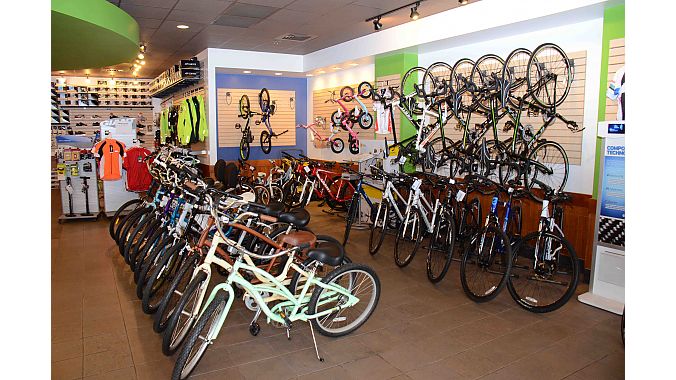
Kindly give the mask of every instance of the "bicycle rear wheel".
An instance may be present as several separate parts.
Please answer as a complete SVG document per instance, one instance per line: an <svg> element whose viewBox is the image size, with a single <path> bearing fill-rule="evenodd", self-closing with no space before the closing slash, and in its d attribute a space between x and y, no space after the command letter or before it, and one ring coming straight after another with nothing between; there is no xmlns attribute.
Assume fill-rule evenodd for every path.
<svg viewBox="0 0 676 380"><path fill-rule="evenodd" d="M264 88L260 91L259 96L259 103L261 110L263 113L267 112L270 106L270 96L269 91L265 88Z"/></svg>
<svg viewBox="0 0 676 380"><path fill-rule="evenodd" d="M475 87L475 90L489 89L490 90L499 90L499 79L501 79L504 66L504 61L498 56L494 54L486 54L477 60L471 72L470 76L471 80ZM491 97L484 97L478 104L484 111L489 111L491 106L490 105Z"/></svg>
<svg viewBox="0 0 676 380"><path fill-rule="evenodd" d="M208 283L207 274L200 270L193 278L180 299L168 322L165 330L163 334L162 349L163 353L168 356L172 355L181 345L192 327L198 315L201 305L200 299L206 291Z"/></svg>
<svg viewBox="0 0 676 380"><path fill-rule="evenodd" d="M250 102L248 97L245 93L240 99L239 104L239 109L240 115L243 119L247 119L249 117L250 107Z"/></svg>
<svg viewBox="0 0 676 380"><path fill-rule="evenodd" d="M528 83L528 70L531 53L528 49L518 48L511 52L505 61L502 77L503 83L508 84L508 95L507 100L511 106L518 109L520 107L527 110L527 103L518 101L523 98L527 93L529 88Z"/></svg>
<svg viewBox="0 0 676 380"><path fill-rule="evenodd" d="M128 201L118 208L113 216L110 221L109 228L109 232L112 239L116 240L116 235L115 233L119 225L123 218L123 213L128 213L132 211L142 203L142 199L133 199Z"/></svg>
<svg viewBox="0 0 676 380"><path fill-rule="evenodd" d="M512 264L512 254L508 239L504 232L495 225L491 224L481 231L466 248L461 261L460 274L463 291L472 300L479 303L494 299L506 285Z"/></svg>
<svg viewBox="0 0 676 380"><path fill-rule="evenodd" d="M433 84L433 80L430 73L429 78L425 79L427 69L420 67L413 67L406 72L403 77L400 86L402 97L408 101L401 103L411 109L409 111L417 115L422 114L423 110L418 105L419 103L424 102L424 98L418 96L418 94L415 89L415 85L423 88L426 94L431 93L431 89L423 87L425 83Z"/></svg>
<svg viewBox="0 0 676 380"><path fill-rule="evenodd" d="M448 93L450 87L452 67L448 64L444 62L436 62L428 67L423 78L423 82L422 84L425 89L438 90L444 87Z"/></svg>
<svg viewBox="0 0 676 380"><path fill-rule="evenodd" d="M346 216L346 224L344 234L343 247L347 244L351 230L353 224L358 221L360 215L361 199L360 194L355 192L353 197L349 204L348 210Z"/></svg>
<svg viewBox="0 0 676 380"><path fill-rule="evenodd" d="M508 284L509 293L519 306L532 312L541 313L554 311L567 303L575 292L579 279L579 264L575 251L570 243L563 237L547 232L535 232L526 236L515 249L514 262Z"/></svg>
<svg viewBox="0 0 676 380"><path fill-rule="evenodd" d="M473 100L471 93L472 90L471 73L475 64L471 59L463 58L454 64L451 76L451 88L454 93L462 93L460 101L463 106L467 107L471 105Z"/></svg>

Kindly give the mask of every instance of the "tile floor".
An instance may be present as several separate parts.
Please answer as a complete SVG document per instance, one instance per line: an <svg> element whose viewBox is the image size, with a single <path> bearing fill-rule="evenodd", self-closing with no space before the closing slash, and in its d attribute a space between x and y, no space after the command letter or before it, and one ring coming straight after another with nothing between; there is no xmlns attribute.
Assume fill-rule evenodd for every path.
<svg viewBox="0 0 676 380"><path fill-rule="evenodd" d="M287 341L284 331L262 324L261 334L255 338L248 333L249 311L239 305L216 342L209 350L192 377L196 380L217 379L451 379L624 379L624 351L620 335L620 317L582 304L574 299L556 313L538 315L519 309L505 290L495 301L478 305L466 298L460 286L457 263L453 263L448 276L436 286L429 283L425 275L423 256L415 258L413 263L403 270L396 267L391 255L393 239L387 239L379 254L373 258L367 253L368 231L354 231L346 250L352 259L372 266L380 277L382 292L376 312L364 326L350 336L334 339L318 336L319 347L325 359L323 363L316 359L308 326L298 326L292 333L292 341ZM52 258L52 379L169 379L174 360L161 354L161 337L152 331L151 317L143 313L132 287L133 279L109 234L107 221L56 223L60 206L53 200ZM315 232L343 236L341 220L313 207L311 227Z"/></svg>

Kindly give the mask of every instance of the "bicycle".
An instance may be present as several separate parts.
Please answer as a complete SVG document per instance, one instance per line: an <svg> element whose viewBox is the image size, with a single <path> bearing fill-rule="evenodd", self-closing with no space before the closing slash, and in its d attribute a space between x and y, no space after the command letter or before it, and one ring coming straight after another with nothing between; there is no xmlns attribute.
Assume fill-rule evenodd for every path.
<svg viewBox="0 0 676 380"><path fill-rule="evenodd" d="M275 114L276 106L273 100L271 103L269 92L265 87L260 92L258 97L261 110L261 118L260 122L264 124L267 129L262 131L260 137L261 150L266 154L270 153L272 147L271 138L276 138L288 132L288 130L278 133L274 132L270 124L270 117Z"/></svg>
<svg viewBox="0 0 676 380"><path fill-rule="evenodd" d="M294 259L301 250L309 248L309 244L305 243L281 249L273 255L263 256L250 252L226 238L214 208L212 208L217 230L212 247L223 243L237 250L240 254L237 260L232 264L217 258L213 260L228 268L229 272L227 279L212 290L195 326L190 332L186 342L178 356L172 375L172 379L184 379L188 377L213 341L217 338L232 305L234 297L234 286L241 287L249 297L253 298L258 308L250 327L250 333L256 336L259 330L256 321L263 312L269 321L286 327L288 337L295 321L304 321L309 322L318 359L323 360L319 354L314 333L316 327L322 335L337 337L351 333L366 322L375 309L380 295L380 284L377 276L371 268L357 264L349 264L338 267L321 280L314 276L316 267L305 268ZM305 281L298 297L275 277L249 263L250 258L269 259L282 256L288 256L286 267L291 268L302 276ZM308 251L307 256L321 263L336 266L342 261L342 255L327 249L316 248ZM347 322L349 316L343 312L351 309L360 303L366 307L354 320ZM251 272L258 277L264 279L264 283L254 285L242 275L241 271ZM358 297L354 294L361 289L363 281L368 281L368 287L373 289L370 295ZM339 284L341 279L347 280L344 287ZM311 295L307 294L310 287L314 288ZM273 307L267 305L273 301L277 302Z"/></svg>
<svg viewBox="0 0 676 380"><path fill-rule="evenodd" d="M325 119L322 117L316 117L314 122L312 124L304 125L300 124L295 127L299 128L303 128L308 129L313 133L310 135L313 142L318 141L321 143L325 142L330 145L331 149L334 153L338 154L342 152L344 148L344 142L340 137L335 137L340 131L332 124L330 128L330 134L328 137L324 137L317 131L316 126L324 129L326 128L325 123Z"/></svg>
<svg viewBox="0 0 676 380"><path fill-rule="evenodd" d="M554 311L567 303L576 290L579 279L579 264L575 250L565 236L562 229L563 221L563 208L559 205L571 199L569 195L564 193L559 193L541 181L535 179L537 185L544 190L545 194L543 198L537 231L525 236L515 249L514 265L508 283L508 288L511 296L522 308L537 313L544 313Z"/></svg>
<svg viewBox="0 0 676 380"><path fill-rule="evenodd" d="M372 124L372 117L367 113L359 113L355 116L355 111L348 109L345 102L354 98L353 90L349 87L345 87L341 92L341 97L337 99L335 97L335 91L330 91L332 97L325 102L336 103L341 107L331 115L331 120L334 127L340 126L342 129L348 132L348 150L353 154L359 154L359 142L358 133L353 130L354 123L359 124L363 117L361 116L368 115ZM342 92L346 89L350 89L348 91Z"/></svg>
<svg viewBox="0 0 676 380"><path fill-rule="evenodd" d="M391 173L388 173L381 169L371 165L370 168L375 175L383 178L384 182L381 200L372 207L375 211L371 216L371 225L369 239L369 253L374 256L381 247L388 229L398 230L400 222L404 220L405 205L404 200L408 199L408 195L401 195L407 193L402 187L409 183L408 178ZM396 185L400 185L398 190Z"/></svg>

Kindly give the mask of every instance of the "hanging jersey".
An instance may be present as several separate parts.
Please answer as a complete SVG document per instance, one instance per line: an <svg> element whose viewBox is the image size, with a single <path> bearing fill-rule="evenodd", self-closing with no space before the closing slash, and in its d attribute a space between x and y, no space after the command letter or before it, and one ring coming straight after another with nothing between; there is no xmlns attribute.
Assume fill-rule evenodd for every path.
<svg viewBox="0 0 676 380"><path fill-rule="evenodd" d="M617 120L625 120L626 115L625 114L625 68L623 65L615 74L612 82L610 82L607 91L607 97L618 102Z"/></svg>
<svg viewBox="0 0 676 380"><path fill-rule="evenodd" d="M96 144L92 150L95 155L100 158L99 175L102 180L117 180L121 178L122 158L125 154L125 145L121 142L111 138L100 141Z"/></svg>
<svg viewBox="0 0 676 380"><path fill-rule="evenodd" d="M152 179L145 160L151 153L148 149L141 147L132 147L126 151L123 163L123 168L127 171L126 180L126 186L127 190L137 192L142 191L146 191L149 189Z"/></svg>

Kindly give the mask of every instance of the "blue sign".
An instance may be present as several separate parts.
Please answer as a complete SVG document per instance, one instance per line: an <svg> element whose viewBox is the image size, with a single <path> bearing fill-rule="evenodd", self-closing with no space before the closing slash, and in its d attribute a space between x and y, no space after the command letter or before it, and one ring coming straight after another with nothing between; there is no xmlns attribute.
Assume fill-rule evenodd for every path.
<svg viewBox="0 0 676 380"><path fill-rule="evenodd" d="M606 141L603 174L601 191L601 196L600 215L602 216L620 219L625 219L625 156L625 149L624 142L620 143L616 143L610 139Z"/></svg>

